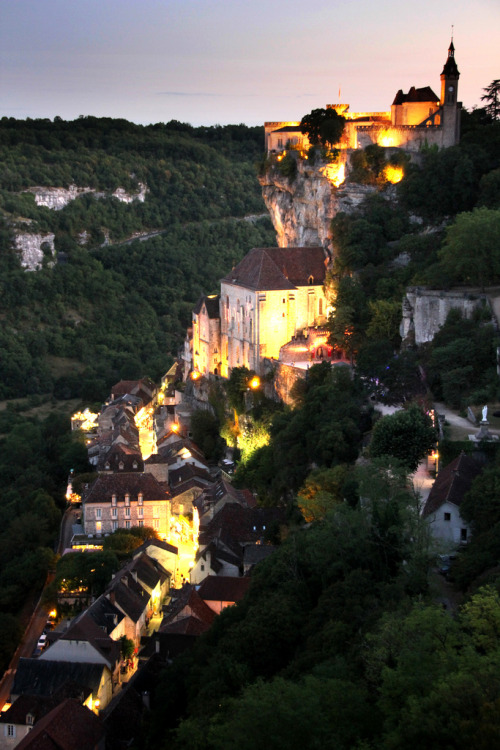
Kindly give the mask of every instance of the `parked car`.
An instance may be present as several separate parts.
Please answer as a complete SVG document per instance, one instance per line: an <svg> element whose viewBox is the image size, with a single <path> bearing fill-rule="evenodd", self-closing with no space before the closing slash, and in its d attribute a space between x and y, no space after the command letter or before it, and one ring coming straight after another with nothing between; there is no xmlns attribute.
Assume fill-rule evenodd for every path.
<svg viewBox="0 0 500 750"><path fill-rule="evenodd" d="M42 633L39 638L37 644L37 649L43 650L46 645L47 639L47 635L46 633Z"/></svg>

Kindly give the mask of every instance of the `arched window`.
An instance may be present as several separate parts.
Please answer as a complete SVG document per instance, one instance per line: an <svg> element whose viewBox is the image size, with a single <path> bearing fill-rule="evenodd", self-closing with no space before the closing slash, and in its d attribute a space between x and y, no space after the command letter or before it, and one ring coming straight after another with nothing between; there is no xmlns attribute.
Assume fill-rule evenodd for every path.
<svg viewBox="0 0 500 750"><path fill-rule="evenodd" d="M314 283L314 277L311 275L310 275L308 280L308 284L311 285L315 284Z"/></svg>

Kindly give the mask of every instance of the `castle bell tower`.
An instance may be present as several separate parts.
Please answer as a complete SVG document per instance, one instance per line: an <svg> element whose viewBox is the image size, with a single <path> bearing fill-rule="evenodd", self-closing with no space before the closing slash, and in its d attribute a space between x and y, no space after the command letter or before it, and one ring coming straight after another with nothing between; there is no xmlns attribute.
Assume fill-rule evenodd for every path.
<svg viewBox="0 0 500 750"><path fill-rule="evenodd" d="M445 135L443 145L448 146L456 145L459 141L460 133L460 105L457 100L458 92L458 81L460 74L455 59L455 50L452 38L448 51L448 56L443 68L441 75L441 92L440 105L443 117L442 124L445 130Z"/></svg>
<svg viewBox="0 0 500 750"><path fill-rule="evenodd" d="M448 49L448 56L443 68L441 75L441 106L457 106L458 81L460 74L455 59L455 48L452 40Z"/></svg>

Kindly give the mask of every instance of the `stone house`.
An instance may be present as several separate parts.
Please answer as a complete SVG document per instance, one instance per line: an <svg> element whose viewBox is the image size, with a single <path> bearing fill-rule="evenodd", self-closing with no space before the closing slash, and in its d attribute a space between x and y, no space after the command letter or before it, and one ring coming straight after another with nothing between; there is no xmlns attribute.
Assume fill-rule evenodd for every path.
<svg viewBox="0 0 500 750"><path fill-rule="evenodd" d="M193 337L192 341L193 357L196 362L196 370L203 374L212 373L216 375L220 374L221 357L220 336L220 294L201 297L193 311L192 317L193 325Z"/></svg>
<svg viewBox="0 0 500 750"><path fill-rule="evenodd" d="M85 533L92 536L112 533L119 528L129 529L135 526L151 526L163 539L167 537L170 526L170 497L166 486L159 483L152 473L125 472L116 474L103 474L93 482L82 497L83 523Z"/></svg>
<svg viewBox="0 0 500 750"><path fill-rule="evenodd" d="M466 494L470 490L473 480L481 473L482 467L473 459L463 453L455 459L440 471L429 494L423 510L423 516L429 524L431 532L434 538L453 548L468 542L471 530L461 517L460 512L460 506Z"/></svg>

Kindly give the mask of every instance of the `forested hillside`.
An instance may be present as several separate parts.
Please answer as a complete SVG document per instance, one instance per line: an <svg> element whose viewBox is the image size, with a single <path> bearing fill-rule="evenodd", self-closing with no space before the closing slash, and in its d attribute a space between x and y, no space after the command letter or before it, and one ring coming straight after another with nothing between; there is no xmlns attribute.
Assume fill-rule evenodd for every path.
<svg viewBox="0 0 500 750"><path fill-rule="evenodd" d="M275 237L263 205L253 163L262 152L263 129L243 126L196 128L176 122L143 127L125 121L87 117L68 123L59 119L18 121L4 117L0 122L0 264L1 276L0 313L3 324L0 334L0 398L51 393L57 398L81 397L87 400L101 400L115 380L148 375L156 379L166 370L182 341L192 308L200 294L216 291L219 279L253 246L275 244ZM13 242L13 232L54 233L56 264L47 253L42 271L23 272ZM108 196L81 195L58 211L36 204L33 192L23 192L33 187L64 187L90 187ZM134 195L140 184L147 186L146 201L121 202L110 194L120 186ZM162 232L147 241L116 246L117 242L135 235Z"/></svg>

